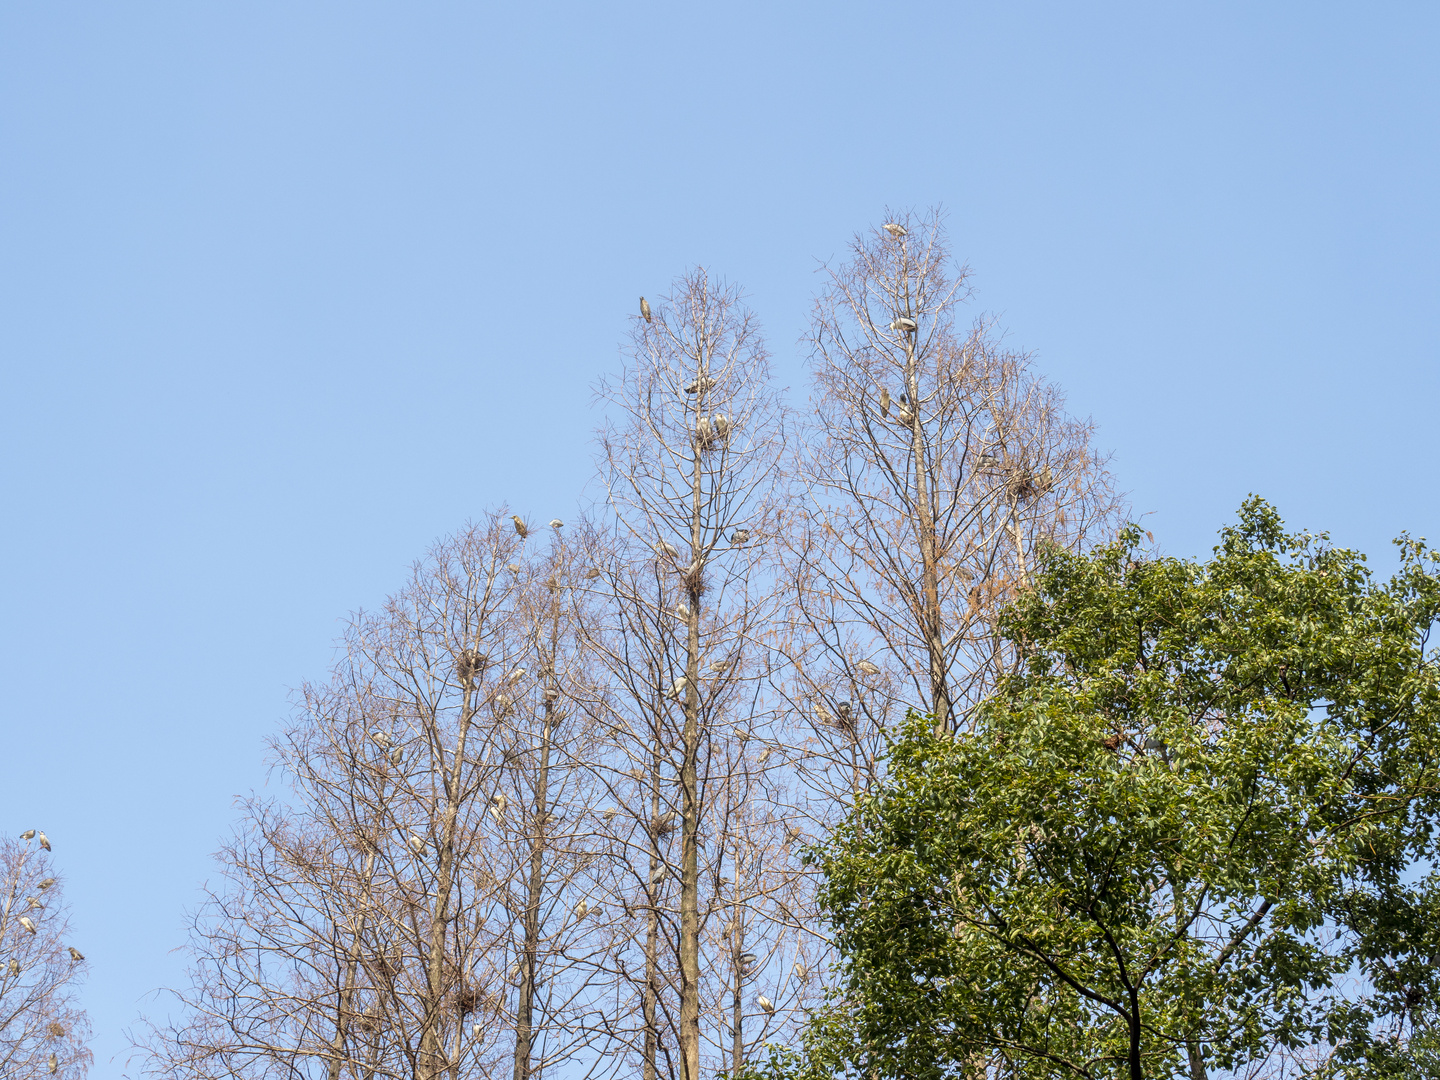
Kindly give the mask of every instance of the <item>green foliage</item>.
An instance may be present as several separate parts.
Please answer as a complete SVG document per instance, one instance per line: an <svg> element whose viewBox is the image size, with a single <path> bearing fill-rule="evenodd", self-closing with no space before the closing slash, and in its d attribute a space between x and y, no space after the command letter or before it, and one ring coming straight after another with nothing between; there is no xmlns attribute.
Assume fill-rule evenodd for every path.
<svg viewBox="0 0 1440 1080"><path fill-rule="evenodd" d="M1142 557L1138 529L1086 557L1052 551L1033 588L1006 613L1003 632L1020 646L1024 666L976 714L971 732L940 738L915 714L891 746L888 780L814 853L841 963L833 1000L813 1021L800 1052L771 1060L769 1074L808 1079L856 1071L867 1077L926 1078L989 1071L1015 1077L1199 1076L1264 1060L1278 1050L1336 1042L1325 1069L1348 1075L1405 1075L1408 1031L1436 993L1432 956L1440 954L1436 880L1406 884L1416 862L1431 856L1440 714L1436 661L1426 643L1440 607L1436 555L1420 543L1400 541L1401 572L1377 584L1356 553L1327 546L1324 537L1287 534L1272 507L1252 499L1208 562ZM1360 972L1369 979L1364 995L1343 993Z"/></svg>

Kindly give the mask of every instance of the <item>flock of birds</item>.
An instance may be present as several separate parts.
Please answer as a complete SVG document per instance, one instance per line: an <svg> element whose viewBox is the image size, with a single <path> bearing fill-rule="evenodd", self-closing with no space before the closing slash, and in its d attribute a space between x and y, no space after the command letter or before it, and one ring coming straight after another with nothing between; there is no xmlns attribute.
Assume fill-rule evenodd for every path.
<svg viewBox="0 0 1440 1080"><path fill-rule="evenodd" d="M27 842L38 838L38 846L48 852L53 850L45 832L34 829L30 829L20 834L20 838ZM38 934L38 928L33 920L27 915L19 915L16 922L32 936ZM27 897L26 911L43 911L47 905L36 896ZM23 967L18 958L12 956L8 963L8 974L13 977L22 974ZM42 879L36 886L39 892L44 893L58 882L54 876ZM66 946L72 962L83 962L86 958L79 950L72 946Z"/></svg>

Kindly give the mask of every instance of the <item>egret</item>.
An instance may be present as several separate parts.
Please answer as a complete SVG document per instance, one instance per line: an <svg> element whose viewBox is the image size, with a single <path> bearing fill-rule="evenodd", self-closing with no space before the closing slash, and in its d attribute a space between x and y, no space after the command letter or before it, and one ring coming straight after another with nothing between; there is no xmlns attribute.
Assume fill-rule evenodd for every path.
<svg viewBox="0 0 1440 1080"><path fill-rule="evenodd" d="M768 747L757 757L757 764L763 766L771 755L773 749Z"/></svg>
<svg viewBox="0 0 1440 1080"><path fill-rule="evenodd" d="M408 842L412 849L417 854L423 854L426 848L425 841L421 838L412 833L408 835Z"/></svg>
<svg viewBox="0 0 1440 1080"><path fill-rule="evenodd" d="M27 916L20 916L18 921L27 931L33 935L37 932L35 925Z"/></svg>
<svg viewBox="0 0 1440 1080"><path fill-rule="evenodd" d="M867 676L877 676L881 673L881 669L871 661L867 660L860 660L855 666L858 671Z"/></svg>
<svg viewBox="0 0 1440 1080"><path fill-rule="evenodd" d="M898 223L886 223L881 227L890 235L892 239L899 239L909 234L908 230L902 225Z"/></svg>
<svg viewBox="0 0 1440 1080"><path fill-rule="evenodd" d="M645 297L641 295L640 300L640 313L647 323L652 322L652 312L649 304Z"/></svg>
<svg viewBox="0 0 1440 1080"><path fill-rule="evenodd" d="M86 959L81 952L71 945L68 950L73 962L82 962Z"/></svg>
<svg viewBox="0 0 1440 1080"><path fill-rule="evenodd" d="M472 1025L472 1035L475 1039L479 1039L482 1033L482 1029L480 1024L477 1023Z"/></svg>
<svg viewBox="0 0 1440 1080"><path fill-rule="evenodd" d="M748 543L750 539L750 533L748 529L737 529L732 534L730 539L732 545L739 546Z"/></svg>
<svg viewBox="0 0 1440 1080"><path fill-rule="evenodd" d="M666 697L679 702L687 685L687 680L684 676L675 680L665 694Z"/></svg>
<svg viewBox="0 0 1440 1080"><path fill-rule="evenodd" d="M655 546L656 554L673 559L677 559L679 554L678 549L672 544L664 540L660 540Z"/></svg>
<svg viewBox="0 0 1440 1080"><path fill-rule="evenodd" d="M525 540L528 536L529 529L523 520L517 515L511 515L515 530L521 539Z"/></svg>
<svg viewBox="0 0 1440 1080"><path fill-rule="evenodd" d="M898 316L890 323L889 330L906 333L915 333L919 327L915 320L906 316Z"/></svg>
<svg viewBox="0 0 1440 1080"><path fill-rule="evenodd" d="M618 813L618 808L612 806L603 811L601 816L605 822L611 822Z"/></svg>
<svg viewBox="0 0 1440 1080"><path fill-rule="evenodd" d="M882 418L887 418L888 416L891 400L890 393L887 387L882 387L879 395L880 411Z"/></svg>
<svg viewBox="0 0 1440 1080"><path fill-rule="evenodd" d="M775 1005L766 997L762 995L756 998L756 1004L768 1015L775 1013Z"/></svg>
<svg viewBox="0 0 1440 1080"><path fill-rule="evenodd" d="M550 527L557 530L563 528L564 522L558 518L554 518L549 523Z"/></svg>
<svg viewBox="0 0 1440 1080"><path fill-rule="evenodd" d="M508 801L506 797L503 793L497 793L490 798L490 808L492 816L498 818L504 814Z"/></svg>
<svg viewBox="0 0 1440 1080"><path fill-rule="evenodd" d="M500 716L508 716L513 710L513 700L509 694L501 693L496 695L494 702L494 707Z"/></svg>
<svg viewBox="0 0 1440 1080"><path fill-rule="evenodd" d="M38 887L41 891L46 890L56 884L56 878L52 877L48 877L39 882Z"/></svg>
<svg viewBox="0 0 1440 1080"><path fill-rule="evenodd" d="M519 682L527 673L527 669L523 666L518 666L511 671L506 676L508 682L513 685Z"/></svg>
<svg viewBox="0 0 1440 1080"><path fill-rule="evenodd" d="M36 829L30 829L20 834L20 839L28 841L35 837L36 833Z"/></svg>
<svg viewBox="0 0 1440 1080"><path fill-rule="evenodd" d="M687 604L682 602L676 605L674 612L675 616L680 619L688 622L691 615L691 611Z"/></svg>

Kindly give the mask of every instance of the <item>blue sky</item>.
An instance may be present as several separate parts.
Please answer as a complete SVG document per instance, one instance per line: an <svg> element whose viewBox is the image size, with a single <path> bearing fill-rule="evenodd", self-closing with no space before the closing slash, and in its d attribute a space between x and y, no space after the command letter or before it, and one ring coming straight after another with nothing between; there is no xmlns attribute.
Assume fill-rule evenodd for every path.
<svg viewBox="0 0 1440 1080"><path fill-rule="evenodd" d="M266 784L263 745L302 679L323 677L345 612L380 601L433 539L502 500L538 519L574 514L591 473L592 381L614 364L628 314L698 262L745 286L797 402L804 397L803 334L818 267L890 207L945 207L958 253L974 268L977 300L1098 425L1120 483L1167 551L1199 555L1249 491L1270 497L1293 524L1328 531L1389 567L1388 539L1403 529L1440 538L1434 451L1440 233L1440 9L1432 4L860 4L48 3L0 2L0 656L9 765L0 792L0 829L46 828L68 878L78 943L90 958L98 1078L122 1074L125 1029L155 987L178 981L184 920L242 793Z"/></svg>

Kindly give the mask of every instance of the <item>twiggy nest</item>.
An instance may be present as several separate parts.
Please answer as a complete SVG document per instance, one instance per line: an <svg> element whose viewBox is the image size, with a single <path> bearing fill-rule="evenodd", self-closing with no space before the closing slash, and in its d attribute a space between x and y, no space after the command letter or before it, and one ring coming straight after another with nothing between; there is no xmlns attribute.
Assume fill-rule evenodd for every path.
<svg viewBox="0 0 1440 1080"><path fill-rule="evenodd" d="M461 1016L465 1016L475 1011L485 1003L484 995L479 991L473 988L461 988L456 995L456 1006Z"/></svg>
<svg viewBox="0 0 1440 1080"><path fill-rule="evenodd" d="M487 657L474 649L466 648L459 653L456 662L456 675L463 686L470 687L481 676L488 661Z"/></svg>
<svg viewBox="0 0 1440 1080"><path fill-rule="evenodd" d="M707 587L704 576L704 566L701 559L697 559L681 572L681 582L684 589L693 597L698 597L706 591Z"/></svg>
<svg viewBox="0 0 1440 1080"><path fill-rule="evenodd" d="M59 1039L64 1038L68 1031L61 1023L52 1021L47 1026L46 1030L49 1036L54 1039Z"/></svg>

